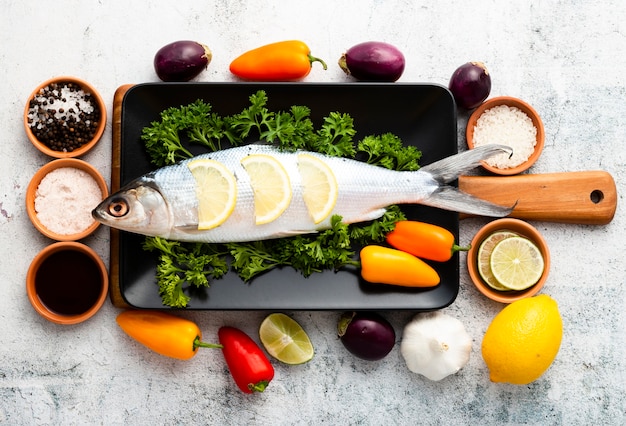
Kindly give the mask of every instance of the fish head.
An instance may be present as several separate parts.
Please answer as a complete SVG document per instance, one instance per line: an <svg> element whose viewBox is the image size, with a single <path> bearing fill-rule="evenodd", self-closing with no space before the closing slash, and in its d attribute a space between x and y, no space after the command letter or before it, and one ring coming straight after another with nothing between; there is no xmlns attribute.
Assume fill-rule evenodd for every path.
<svg viewBox="0 0 626 426"><path fill-rule="evenodd" d="M167 237L171 229L171 216L168 204L156 185L150 180L140 178L111 195L101 202L92 212L93 218L103 224L118 229L145 235Z"/></svg>

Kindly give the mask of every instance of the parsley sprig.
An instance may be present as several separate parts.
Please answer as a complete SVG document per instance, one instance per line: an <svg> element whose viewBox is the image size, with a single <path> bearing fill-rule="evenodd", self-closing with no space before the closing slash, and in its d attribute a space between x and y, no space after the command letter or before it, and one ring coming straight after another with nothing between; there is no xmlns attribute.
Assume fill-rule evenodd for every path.
<svg viewBox="0 0 626 426"><path fill-rule="evenodd" d="M356 133L352 117L347 113L330 112L317 130L311 120L309 107L292 105L287 111L273 111L268 108L267 92L260 90L249 97L250 104L239 113L228 116L222 116L212 111L211 105L199 99L188 105L169 108L161 112L159 119L143 129L141 137L153 164L159 167L192 157L188 144L200 145L211 151L242 144L252 140L260 140L286 150L302 149L340 157L363 156L366 162L395 170L418 170L421 152L412 146L404 146L399 138L391 133L367 136L355 144L354 137ZM143 250L156 252L158 256L156 276L163 305L179 308L188 306L190 298L188 289L208 287L211 280L221 278L232 269L246 282L259 275L277 267L291 266L306 277L316 272L359 266L359 262L355 259L356 247L383 241L387 233L392 230L396 222L406 218L398 206L390 206L382 217L371 222L346 225L340 216L333 216L330 229L318 233L265 241L217 244L175 242L158 237L145 237Z"/></svg>

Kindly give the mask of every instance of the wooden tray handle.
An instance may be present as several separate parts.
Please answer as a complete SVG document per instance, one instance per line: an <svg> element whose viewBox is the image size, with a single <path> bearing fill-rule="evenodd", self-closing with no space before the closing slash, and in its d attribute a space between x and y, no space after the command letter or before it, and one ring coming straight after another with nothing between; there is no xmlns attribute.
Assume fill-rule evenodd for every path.
<svg viewBox="0 0 626 426"><path fill-rule="evenodd" d="M614 180L610 174L604 171L582 171L542 174L526 174L511 176L463 176L459 178L459 189L478 197L498 204L511 206L517 203L510 217L529 220L582 224L604 225L610 223L615 214L617 203L617 192ZM461 218L469 217L463 214Z"/></svg>
<svg viewBox="0 0 626 426"><path fill-rule="evenodd" d="M111 180L111 194L120 188L120 166L121 157L120 153L121 133L121 120L122 104L125 93L133 86L129 84L118 87L114 95L113 108L112 137L112 157ZM119 278L119 231L110 227L110 257L109 274L110 278L109 295L112 305L118 308L127 308L131 306L125 300L121 292Z"/></svg>

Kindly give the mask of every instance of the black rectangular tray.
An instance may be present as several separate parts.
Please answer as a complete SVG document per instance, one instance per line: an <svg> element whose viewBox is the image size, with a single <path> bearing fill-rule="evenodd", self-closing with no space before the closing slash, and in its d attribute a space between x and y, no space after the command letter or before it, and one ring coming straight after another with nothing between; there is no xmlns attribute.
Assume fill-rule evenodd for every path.
<svg viewBox="0 0 626 426"><path fill-rule="evenodd" d="M449 91L440 85L395 83L391 84L361 83L339 84L297 83L149 83L131 86L124 92L119 112L120 126L114 126L114 138L120 146L114 148L113 169L112 190L153 169L140 138L143 128L158 119L163 109L189 104L200 98L210 103L214 111L223 115L236 113L249 105L249 97L258 90L265 90L269 99L268 107L274 111L285 110L294 105L305 105L311 108L311 117L317 126L332 111L348 113L353 117L357 133L355 141L367 135L391 132L400 137L404 143L416 146L424 153L420 163L425 165L457 152L456 107ZM453 302L459 290L459 257L456 253L449 262L432 264L441 276L441 284L431 289L413 289L369 284L360 279L357 271L340 270L316 273L307 278L288 267L271 271L245 283L232 271L220 280L214 280L209 288L193 292L188 309L211 310L412 310L423 311L439 309ZM137 308L169 308L162 305L155 278L156 256L142 249L143 236L113 230L112 237L112 279L125 305ZM459 217L457 213L416 205L402 207L408 218L443 225L458 237Z"/></svg>

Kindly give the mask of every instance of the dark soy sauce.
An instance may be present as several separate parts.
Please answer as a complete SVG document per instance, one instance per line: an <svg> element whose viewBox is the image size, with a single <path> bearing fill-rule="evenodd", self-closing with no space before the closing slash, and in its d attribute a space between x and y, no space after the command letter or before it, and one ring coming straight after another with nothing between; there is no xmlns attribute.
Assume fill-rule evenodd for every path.
<svg viewBox="0 0 626 426"><path fill-rule="evenodd" d="M66 250L53 253L43 261L35 277L35 290L40 300L49 310L61 315L78 315L86 312L97 302L102 288L102 281L100 271L96 263L84 253L73 250Z"/></svg>

